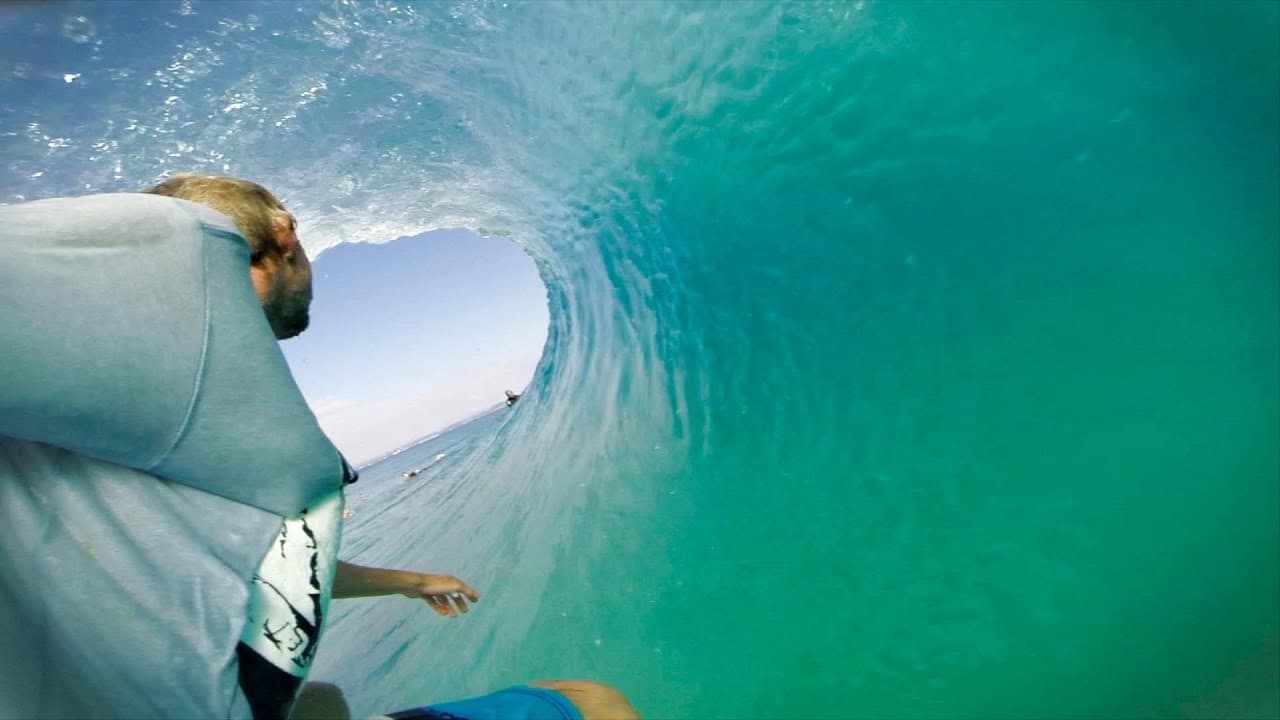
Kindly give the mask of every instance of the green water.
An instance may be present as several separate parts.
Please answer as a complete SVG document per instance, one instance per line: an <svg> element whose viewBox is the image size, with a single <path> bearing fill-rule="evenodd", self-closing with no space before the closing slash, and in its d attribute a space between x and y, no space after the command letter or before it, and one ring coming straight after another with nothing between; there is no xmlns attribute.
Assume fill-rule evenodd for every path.
<svg viewBox="0 0 1280 720"><path fill-rule="evenodd" d="M691 449L687 471L645 484L677 493L658 502L652 525L622 545L585 519L579 544L595 550L578 573L559 571L572 597L583 584L595 591L578 602L615 646L589 649L556 669L592 664L640 687L642 708L675 717L1206 717L1277 714L1277 203L1275 6L1053 4L876 5L869 27L782 14L772 32L745 41L702 85L727 95L697 120L676 119L650 188L662 203L656 222L664 242L687 249L685 285L665 296L654 290L658 344L699 390L683 424ZM554 630L535 636L549 655L567 629L544 617ZM653 605L638 599L654 577L662 587ZM650 646L655 655L637 660L634 645Z"/></svg>
<svg viewBox="0 0 1280 720"><path fill-rule="evenodd" d="M373 500L354 517L344 540L350 559L456 572L486 593L465 622L436 624L408 604L357 604L339 611L320 649L315 676L342 684L361 713L482 692L535 677L588 676L618 685L651 718L1198 718L1280 716L1280 254L1279 5L1273 2L495 3L250 3L157 8L150 4L43 6L23 13L83 13L98 30L92 39L59 37L57 16L6 46L25 61L0 83L0 145L15 172L0 179L4 198L142 187L161 171L184 168L252 176L286 198L312 251L342 242L379 242L437 227L466 226L521 242L535 258L549 287L552 331L535 383L501 427L433 466L434 482L382 494L398 467L365 474Z"/></svg>

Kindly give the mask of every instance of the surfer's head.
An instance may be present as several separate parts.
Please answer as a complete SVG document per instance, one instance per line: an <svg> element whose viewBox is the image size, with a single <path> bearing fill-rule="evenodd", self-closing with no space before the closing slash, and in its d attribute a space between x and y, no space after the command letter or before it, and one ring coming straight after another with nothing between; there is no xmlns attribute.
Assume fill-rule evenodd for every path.
<svg viewBox="0 0 1280 720"><path fill-rule="evenodd" d="M181 174L168 179L145 192L179 198L205 205L228 215L248 242L251 253L250 278L275 335L279 339L293 337L305 330L309 322L309 307L312 295L310 263L296 235L296 221L273 194L259 184L230 177Z"/></svg>

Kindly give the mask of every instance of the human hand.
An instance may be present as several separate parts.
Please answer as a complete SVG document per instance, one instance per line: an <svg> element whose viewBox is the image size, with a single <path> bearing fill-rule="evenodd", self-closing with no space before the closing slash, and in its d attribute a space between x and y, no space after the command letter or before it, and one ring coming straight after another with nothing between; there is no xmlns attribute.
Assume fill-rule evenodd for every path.
<svg viewBox="0 0 1280 720"><path fill-rule="evenodd" d="M453 576L428 574L404 571L403 585L399 592L409 598L421 599L438 614L447 617L453 617L469 611L468 601L477 602L480 597L478 592L464 582Z"/></svg>

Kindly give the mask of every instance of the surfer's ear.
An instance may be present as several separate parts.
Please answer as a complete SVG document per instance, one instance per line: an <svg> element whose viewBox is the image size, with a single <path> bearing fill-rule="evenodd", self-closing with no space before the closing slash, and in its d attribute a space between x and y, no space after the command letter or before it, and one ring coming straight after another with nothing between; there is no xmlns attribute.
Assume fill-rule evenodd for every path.
<svg viewBox="0 0 1280 720"><path fill-rule="evenodd" d="M299 244L296 234L296 222L292 215L282 210L271 211L270 230L270 239L276 250L283 258L289 259L299 250Z"/></svg>

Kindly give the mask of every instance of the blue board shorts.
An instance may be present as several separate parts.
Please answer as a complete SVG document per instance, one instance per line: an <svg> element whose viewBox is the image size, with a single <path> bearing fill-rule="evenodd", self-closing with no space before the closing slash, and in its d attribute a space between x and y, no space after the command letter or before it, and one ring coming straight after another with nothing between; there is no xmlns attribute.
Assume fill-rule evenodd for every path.
<svg viewBox="0 0 1280 720"><path fill-rule="evenodd" d="M525 686L513 686L482 696L395 712L385 716L394 720L583 720L581 715L568 699L558 692L548 689Z"/></svg>

